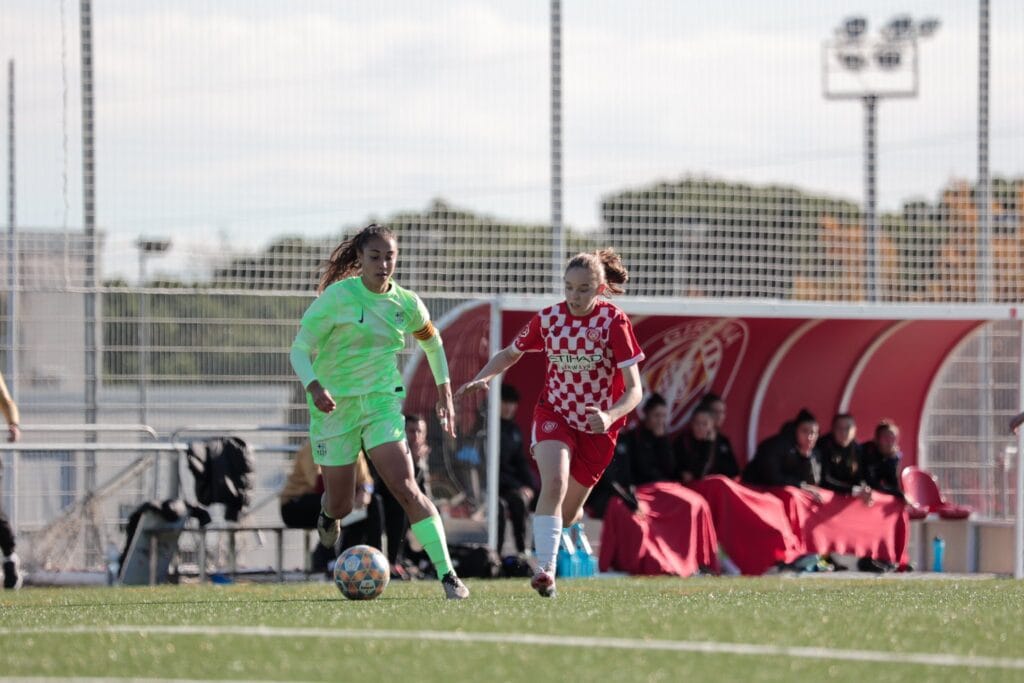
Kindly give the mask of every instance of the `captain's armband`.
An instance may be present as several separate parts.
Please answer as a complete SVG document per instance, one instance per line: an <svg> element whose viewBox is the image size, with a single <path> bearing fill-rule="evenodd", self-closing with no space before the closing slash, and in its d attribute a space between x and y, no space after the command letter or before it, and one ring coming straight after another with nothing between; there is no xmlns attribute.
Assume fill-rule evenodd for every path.
<svg viewBox="0 0 1024 683"><path fill-rule="evenodd" d="M428 320L423 327L413 332L413 336L420 341L426 341L437 335L437 331L432 322Z"/></svg>

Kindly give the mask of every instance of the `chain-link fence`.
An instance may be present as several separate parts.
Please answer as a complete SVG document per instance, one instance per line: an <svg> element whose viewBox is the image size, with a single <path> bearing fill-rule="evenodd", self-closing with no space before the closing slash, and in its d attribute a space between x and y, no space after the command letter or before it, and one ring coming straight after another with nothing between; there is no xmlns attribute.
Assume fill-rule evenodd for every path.
<svg viewBox="0 0 1024 683"><path fill-rule="evenodd" d="M146 423L165 435L183 426L303 423L306 409L288 364L287 350L324 258L339 241L370 221L386 222L400 237L399 281L423 296L436 319L466 300L501 294L541 294L553 291L562 236L567 254L610 244L631 269L630 295L828 302L963 303L1024 302L1024 81L1024 5L994 1L990 26L982 26L971 2L933 2L942 26L930 37L873 30L890 17L886 2L867 3L870 32L884 42L887 63L913 39L914 96L898 102L879 97L872 129L854 104L826 100L820 76L878 56L847 35L838 54L821 49L849 8L837 3L732 2L703 8L675 2L639 8L620 3L391 3L370 7L333 3L191 3L143 8L127 0L99 3L92 14L96 141L80 132L81 49L77 16L66 4L17 0L2 10L0 45L11 46L10 125L10 236L0 244L4 276L0 301L0 356L26 423ZM1017 390L1013 324L989 325L953 355L929 398L922 452L948 493L994 517L1009 515L1009 443L1000 432ZM22 480L13 486L8 465L4 493L16 497L16 520L29 538L80 497L135 462L123 454L56 452L21 455ZM111 530L164 480L141 466L117 489L117 502L98 513ZM261 458L256 499L272 497L289 463L286 452ZM94 186L85 187L77 173L86 141L99 153ZM435 439L435 471L446 473L452 447ZM990 77L978 64L978 41L991 39ZM95 190L95 214L87 218L78 197ZM256 522L277 521L274 504L266 504ZM457 495L461 485L451 477L437 488ZM79 227L95 220L95 240ZM95 565L103 539L91 543Z"/></svg>

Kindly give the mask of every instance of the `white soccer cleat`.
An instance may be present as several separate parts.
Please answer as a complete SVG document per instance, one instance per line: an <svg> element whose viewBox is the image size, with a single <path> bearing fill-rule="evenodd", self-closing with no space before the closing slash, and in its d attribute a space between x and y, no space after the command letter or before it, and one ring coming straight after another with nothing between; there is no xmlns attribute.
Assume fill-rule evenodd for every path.
<svg viewBox="0 0 1024 683"><path fill-rule="evenodd" d="M442 582L446 595L446 599L453 600L460 600L468 598L470 594L469 590L454 572L449 572L443 577Z"/></svg>
<svg viewBox="0 0 1024 683"><path fill-rule="evenodd" d="M544 571L538 571L533 577L531 581L531 588L536 591L543 597L551 598L556 596L555 578L549 573Z"/></svg>
<svg viewBox="0 0 1024 683"><path fill-rule="evenodd" d="M316 525L320 543L327 548L334 551L340 538L341 528L340 520L328 518L322 510L318 516Z"/></svg>

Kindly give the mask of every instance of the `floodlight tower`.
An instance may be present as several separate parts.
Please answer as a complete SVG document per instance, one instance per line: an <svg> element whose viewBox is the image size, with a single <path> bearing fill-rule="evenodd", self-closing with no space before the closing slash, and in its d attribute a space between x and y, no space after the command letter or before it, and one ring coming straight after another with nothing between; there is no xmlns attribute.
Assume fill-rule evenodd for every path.
<svg viewBox="0 0 1024 683"><path fill-rule="evenodd" d="M835 30L833 38L825 42L823 48L823 93L826 99L859 99L864 105L864 217L867 276L866 285L868 301L876 301L878 297L878 225L876 200L877 166L877 102L884 98L912 98L917 96L919 76L918 57L918 39L931 37L941 25L938 19L929 18L916 22L908 15L899 15L890 20L875 36L869 35L867 20L863 17L849 17Z"/></svg>
<svg viewBox="0 0 1024 683"><path fill-rule="evenodd" d="M140 237L134 244L138 250L139 263L139 290L140 294L139 305L139 377L138 381L139 419L141 425L148 425L148 400L146 386L149 374L150 328L150 323L148 319L148 293L144 290L147 286L147 262L150 257L165 253L171 246L170 240L162 239L145 238Z"/></svg>

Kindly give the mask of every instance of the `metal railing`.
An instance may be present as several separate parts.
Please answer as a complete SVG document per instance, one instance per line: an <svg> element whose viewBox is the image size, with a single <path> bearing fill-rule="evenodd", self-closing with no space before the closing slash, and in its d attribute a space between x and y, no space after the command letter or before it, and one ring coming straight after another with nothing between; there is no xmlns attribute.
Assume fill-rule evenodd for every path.
<svg viewBox="0 0 1024 683"><path fill-rule="evenodd" d="M30 548L26 556L28 570L57 566L60 572L79 560L87 569L99 564L101 549L117 544L117 525L124 525L126 503L136 504L149 493L154 500L165 498L192 498L183 494L181 470L193 437L204 438L276 434L297 435L307 432L307 426L294 424L189 425L176 428L164 438L151 426L138 424L37 424L24 426L25 440L0 448L10 453L8 475L13 498L6 506L15 534ZM136 454L136 459L120 462L107 460L103 482L83 490L76 485L57 491L60 508L39 521L41 525L27 534L20 512L23 504L38 507L37 496L26 497L19 494L26 482L22 481L23 456L28 453L60 455L59 468L76 472L69 478L78 483L80 468L95 468L96 454ZM279 537L275 565L283 572L283 526L261 523L246 524L242 526L213 527L201 533L202 547L194 549L203 557L200 574L206 576L206 531L230 531L226 558L233 572L237 571L238 550L234 544L237 531L251 531L257 534L258 546L265 545L263 533L275 533ZM33 440L40 435L65 435L76 432L90 435L139 434L145 441ZM295 443L249 443L252 453L292 454L299 449ZM247 517L278 496L275 490L245 510ZM41 480L52 479L51 473L36 467L26 475ZM152 486L130 488L129 482L152 475ZM170 464L170 476L161 484L159 473L166 458Z"/></svg>

